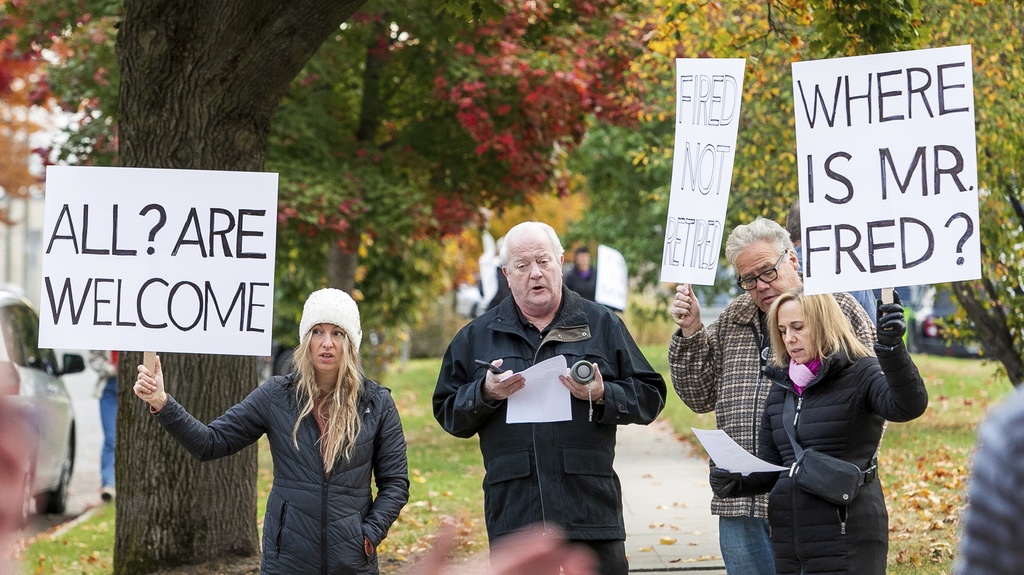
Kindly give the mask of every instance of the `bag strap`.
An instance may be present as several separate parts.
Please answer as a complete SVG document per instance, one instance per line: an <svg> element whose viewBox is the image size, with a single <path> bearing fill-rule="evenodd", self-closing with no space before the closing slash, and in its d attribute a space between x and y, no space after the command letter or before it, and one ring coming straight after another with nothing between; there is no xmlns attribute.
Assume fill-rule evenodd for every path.
<svg viewBox="0 0 1024 575"><path fill-rule="evenodd" d="M789 439L794 450L795 459L799 460L804 450L795 439L795 423L798 415L795 404L795 399L793 394L787 392L783 410L783 425Z"/></svg>

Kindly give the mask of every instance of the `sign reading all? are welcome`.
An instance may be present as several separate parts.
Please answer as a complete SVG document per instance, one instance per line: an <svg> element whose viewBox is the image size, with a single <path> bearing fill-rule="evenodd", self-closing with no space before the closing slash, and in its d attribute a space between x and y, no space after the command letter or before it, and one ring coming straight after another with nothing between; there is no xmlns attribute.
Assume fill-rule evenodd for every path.
<svg viewBox="0 0 1024 575"><path fill-rule="evenodd" d="M278 175L271 173L125 168L52 166L47 169L40 307L40 346L52 348L182 352L239 355L269 355L272 335Z"/></svg>

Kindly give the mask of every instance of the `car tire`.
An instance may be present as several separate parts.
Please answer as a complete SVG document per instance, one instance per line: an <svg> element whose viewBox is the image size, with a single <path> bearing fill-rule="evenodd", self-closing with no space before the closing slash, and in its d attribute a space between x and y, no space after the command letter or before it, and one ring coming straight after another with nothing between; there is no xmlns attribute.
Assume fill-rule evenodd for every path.
<svg viewBox="0 0 1024 575"><path fill-rule="evenodd" d="M36 502L39 512L50 514L62 514L66 511L68 499L68 492L74 465L75 445L74 431L70 434L69 445L61 466L60 476L58 484L54 490L42 492Z"/></svg>

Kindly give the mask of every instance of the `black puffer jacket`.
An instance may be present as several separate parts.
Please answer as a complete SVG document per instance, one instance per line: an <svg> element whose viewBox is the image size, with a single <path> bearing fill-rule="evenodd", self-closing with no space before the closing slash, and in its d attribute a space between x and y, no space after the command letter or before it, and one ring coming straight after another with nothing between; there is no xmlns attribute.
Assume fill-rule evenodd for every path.
<svg viewBox="0 0 1024 575"><path fill-rule="evenodd" d="M325 477L319 441L320 431L312 414L303 420L298 431L298 450L292 442L292 432L298 411L293 376L273 377L208 426L195 419L171 397L156 417L163 427L196 458L202 462L235 453L267 434L274 463L274 478L265 513L261 573L265 575L307 575L378 574L376 553L368 558L363 549L364 535L376 546L384 539L409 497L405 439L396 407L388 389L364 378L359 406L363 422L351 460L338 459L330 477ZM377 498L371 496L371 472L378 488Z"/></svg>
<svg viewBox="0 0 1024 575"><path fill-rule="evenodd" d="M613 469L617 425L633 423L646 424L654 420L665 405L666 387L663 377L651 367L616 314L563 288L563 306L542 341L526 335L512 297L464 327L451 342L444 357L433 398L434 416L447 432L464 439L478 434L486 471L484 482L486 524L490 540L542 521L559 526L568 538L582 540L613 540L625 538L620 483ZM506 424L506 400L490 406L480 396L486 368L476 365L473 360L505 359L501 368L517 372L557 355L564 355L569 366L582 358L597 364L605 383L604 405L594 405L593 421L589 421L589 402L571 398L572 420L552 423Z"/></svg>
<svg viewBox="0 0 1024 575"><path fill-rule="evenodd" d="M905 422L923 415L928 403L927 390L906 349L900 345L891 350L876 347L878 358L863 358L852 362L844 356L833 356L824 361L818 375L797 398L799 415L795 430L797 442L805 449L811 448L868 469L881 439L884 421ZM786 473L781 473L771 492L768 510L778 574L819 574L884 575L888 542L887 513L879 480L863 485L850 506L837 506L799 488ZM759 436L759 457L769 462L788 467L795 462L794 451L783 424L783 411L786 395L796 393L786 369L767 368L775 384L769 394Z"/></svg>

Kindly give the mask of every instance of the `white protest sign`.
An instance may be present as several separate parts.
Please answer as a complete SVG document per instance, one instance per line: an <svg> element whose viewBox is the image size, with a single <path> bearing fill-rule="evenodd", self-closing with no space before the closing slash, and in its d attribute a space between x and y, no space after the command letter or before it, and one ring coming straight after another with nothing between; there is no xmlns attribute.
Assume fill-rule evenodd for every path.
<svg viewBox="0 0 1024 575"><path fill-rule="evenodd" d="M736 149L736 138L740 114L745 59L676 59L676 126L671 187L660 280L666 282L713 285L718 264Z"/></svg>
<svg viewBox="0 0 1024 575"><path fill-rule="evenodd" d="M41 347L249 355L270 355L272 337L278 176L272 173L152 169L50 166L46 174L40 316L40 343Z"/></svg>
<svg viewBox="0 0 1024 575"><path fill-rule="evenodd" d="M793 63L793 74L805 290L810 294L973 279L981 277L978 223L978 198L971 46L957 47Z"/></svg>
<svg viewBox="0 0 1024 575"><path fill-rule="evenodd" d="M595 299L596 303L602 304L617 310L625 310L626 306L628 290L628 273L625 259L619 251L604 245L599 245L597 252L597 269Z"/></svg>

